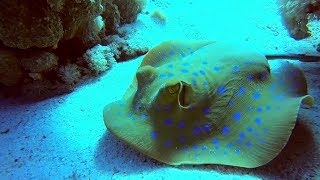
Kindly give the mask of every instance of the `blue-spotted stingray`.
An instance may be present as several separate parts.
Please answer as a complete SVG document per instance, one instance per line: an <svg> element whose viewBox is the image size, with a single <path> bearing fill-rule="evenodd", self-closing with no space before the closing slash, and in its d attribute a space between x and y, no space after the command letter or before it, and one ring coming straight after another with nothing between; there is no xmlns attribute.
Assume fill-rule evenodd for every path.
<svg viewBox="0 0 320 180"><path fill-rule="evenodd" d="M152 49L147 53L137 71L132 83L121 100L107 105L104 109L104 121L108 130L122 141L146 155L160 161L171 165L190 164L218 164L251 168L261 166L269 162L278 155L288 141L296 122L299 108L301 103L311 105L315 102L312 97L308 95L306 79L302 71L287 61L268 61L264 55L250 47L239 43L208 41L166 41Z"/></svg>

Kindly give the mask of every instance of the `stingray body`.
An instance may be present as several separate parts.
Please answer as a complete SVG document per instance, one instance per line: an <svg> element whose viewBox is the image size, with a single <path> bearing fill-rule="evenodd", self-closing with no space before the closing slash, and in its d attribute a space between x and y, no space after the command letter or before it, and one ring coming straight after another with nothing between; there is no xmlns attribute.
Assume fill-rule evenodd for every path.
<svg viewBox="0 0 320 180"><path fill-rule="evenodd" d="M209 41L194 42L186 41L167 41L149 51L138 69L131 85L125 94L122 100L107 105L104 110L104 121L109 131L121 140L141 152L157 160L171 165L190 164L219 164L252 168L266 164L278 155L288 141L296 121L299 108L301 103L313 105L313 98L308 95L305 77L301 71L288 62L273 61L269 64L265 56L247 46L240 44Z"/></svg>

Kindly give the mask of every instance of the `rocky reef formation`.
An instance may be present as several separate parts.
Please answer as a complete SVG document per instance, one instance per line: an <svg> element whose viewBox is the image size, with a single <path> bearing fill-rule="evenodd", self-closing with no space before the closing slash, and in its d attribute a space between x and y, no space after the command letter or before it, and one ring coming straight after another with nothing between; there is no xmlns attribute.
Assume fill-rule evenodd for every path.
<svg viewBox="0 0 320 180"><path fill-rule="evenodd" d="M320 0L279 0L279 4L281 9L281 13L283 18L283 22L287 29L290 36L295 39L299 40L307 38L311 36L311 32L308 26L309 19L316 16L320 18Z"/></svg>
<svg viewBox="0 0 320 180"><path fill-rule="evenodd" d="M28 0L22 1L18 0L1 0L0 6L0 91L6 94L22 95L30 99L40 98L40 99L54 95L72 91L77 84L87 78L101 74L111 68L116 62L128 59L145 53L148 49L130 49L129 46L122 37L126 34L118 36L118 29L122 24L134 22L144 6L145 0Z"/></svg>

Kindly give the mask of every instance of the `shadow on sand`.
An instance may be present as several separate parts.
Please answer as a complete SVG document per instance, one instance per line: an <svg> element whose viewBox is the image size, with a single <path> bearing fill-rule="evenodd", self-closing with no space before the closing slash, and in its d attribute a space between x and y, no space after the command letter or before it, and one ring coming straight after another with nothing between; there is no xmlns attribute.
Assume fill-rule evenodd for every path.
<svg viewBox="0 0 320 180"><path fill-rule="evenodd" d="M156 168L159 168L163 166L163 164L144 155L131 148L127 145L121 142L108 132L106 132L101 138L98 143L95 154L95 163L98 169L104 172L108 172L113 175L118 173L123 174L132 174L141 173L141 171L150 171Z"/></svg>

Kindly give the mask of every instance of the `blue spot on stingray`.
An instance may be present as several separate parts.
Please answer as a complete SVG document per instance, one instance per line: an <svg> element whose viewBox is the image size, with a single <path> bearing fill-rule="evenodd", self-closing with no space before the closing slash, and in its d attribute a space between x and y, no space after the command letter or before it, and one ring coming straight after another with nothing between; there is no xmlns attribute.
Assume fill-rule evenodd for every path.
<svg viewBox="0 0 320 180"><path fill-rule="evenodd" d="M153 131L153 132L150 133L151 137L151 138L155 139L158 138L158 134L157 133Z"/></svg>
<svg viewBox="0 0 320 180"><path fill-rule="evenodd" d="M165 143L166 148L167 147L171 147L173 143L172 140L166 140Z"/></svg>
<svg viewBox="0 0 320 180"><path fill-rule="evenodd" d="M233 119L236 121L239 121L240 120L242 116L241 112L237 112L233 115Z"/></svg>
<svg viewBox="0 0 320 180"><path fill-rule="evenodd" d="M171 110L172 106L171 108L171 105L166 105L165 104L164 109L167 111Z"/></svg>
<svg viewBox="0 0 320 180"><path fill-rule="evenodd" d="M198 76L198 73L197 72L193 72L192 75L194 76Z"/></svg>
<svg viewBox="0 0 320 180"><path fill-rule="evenodd" d="M203 65L207 65L209 63L207 61L203 61L202 63Z"/></svg>
<svg viewBox="0 0 320 180"><path fill-rule="evenodd" d="M188 66L191 65L187 62L185 62L181 65L186 66Z"/></svg>
<svg viewBox="0 0 320 180"><path fill-rule="evenodd" d="M259 125L260 125L262 121L261 118L256 118L255 121L256 124Z"/></svg>
<svg viewBox="0 0 320 180"><path fill-rule="evenodd" d="M234 104L234 100L230 100L228 103L228 105L232 107L233 105L234 107L235 102Z"/></svg>
<svg viewBox="0 0 320 180"><path fill-rule="evenodd" d="M262 112L264 110L260 107L258 107L257 110L257 112Z"/></svg>
<svg viewBox="0 0 320 180"><path fill-rule="evenodd" d="M239 134L239 138L242 139L246 138L245 137L245 134L243 132Z"/></svg>
<svg viewBox="0 0 320 180"><path fill-rule="evenodd" d="M165 120L165 125L170 126L174 123L173 122L172 118L168 118L166 119Z"/></svg>
<svg viewBox="0 0 320 180"><path fill-rule="evenodd" d="M238 97L243 95L245 93L246 89L245 87L240 87L238 91L237 92L236 96Z"/></svg>
<svg viewBox="0 0 320 180"><path fill-rule="evenodd" d="M160 74L159 78L160 76L160 79L165 79L166 75L164 74Z"/></svg>
<svg viewBox="0 0 320 180"><path fill-rule="evenodd" d="M168 68L172 69L173 68L173 64L169 64L168 67Z"/></svg>
<svg viewBox="0 0 320 180"><path fill-rule="evenodd" d="M254 76L252 75L248 75L247 79L249 79L247 80L251 82L254 81Z"/></svg>
<svg viewBox="0 0 320 180"><path fill-rule="evenodd" d="M212 69L217 72L220 71L220 67L216 66Z"/></svg>
<svg viewBox="0 0 320 180"><path fill-rule="evenodd" d="M229 149L233 149L231 148L233 147L231 143L228 143L227 146Z"/></svg>
<svg viewBox="0 0 320 180"><path fill-rule="evenodd" d="M174 55L174 51L170 51L169 53L170 55Z"/></svg>
<svg viewBox="0 0 320 180"><path fill-rule="evenodd" d="M200 148L204 151L208 149L207 148L206 146L202 146L202 148Z"/></svg>
<svg viewBox="0 0 320 180"><path fill-rule="evenodd" d="M189 149L187 148L189 147L183 147L182 151L185 153L187 153Z"/></svg>
<svg viewBox="0 0 320 180"><path fill-rule="evenodd" d="M283 95L276 95L276 100L281 101L285 100L285 96Z"/></svg>
<svg viewBox="0 0 320 180"><path fill-rule="evenodd" d="M238 65L234 65L236 66L233 66L233 71L232 69L233 73L237 73L239 71L240 67Z"/></svg>
<svg viewBox="0 0 320 180"><path fill-rule="evenodd" d="M259 141L262 145L265 141L263 138L260 138Z"/></svg>
<svg viewBox="0 0 320 180"><path fill-rule="evenodd" d="M269 133L269 130L266 128L264 128L264 132L265 134Z"/></svg>
<svg viewBox="0 0 320 180"><path fill-rule="evenodd" d="M206 74L205 71L201 70L199 71L201 75L205 75Z"/></svg>
<svg viewBox="0 0 320 180"><path fill-rule="evenodd" d="M250 64L250 62L248 61L246 62L244 62L244 66L249 66Z"/></svg>
<svg viewBox="0 0 320 180"><path fill-rule="evenodd" d="M209 107L205 107L203 110L204 115L209 115L211 113L211 109Z"/></svg>
<svg viewBox="0 0 320 180"><path fill-rule="evenodd" d="M249 132L253 132L253 128L252 127L248 127L247 130Z"/></svg>
<svg viewBox="0 0 320 180"><path fill-rule="evenodd" d="M142 107L140 103L138 103L135 105L135 109L138 110L141 108L142 108Z"/></svg>
<svg viewBox="0 0 320 180"><path fill-rule="evenodd" d="M230 132L230 128L228 126L224 126L222 129L222 134L224 135L228 135Z"/></svg>
<svg viewBox="0 0 320 180"><path fill-rule="evenodd" d="M208 82L206 81L204 81L203 84L203 86L208 86Z"/></svg>
<svg viewBox="0 0 320 180"><path fill-rule="evenodd" d="M267 112L268 111L272 108L268 105L266 107Z"/></svg>
<svg viewBox="0 0 320 180"><path fill-rule="evenodd" d="M267 73L265 72L263 72L260 77L261 80L265 80L267 77Z"/></svg>
<svg viewBox="0 0 320 180"><path fill-rule="evenodd" d="M146 120L147 116L144 114L142 114L141 117L142 120Z"/></svg>
<svg viewBox="0 0 320 180"><path fill-rule="evenodd" d="M182 119L180 122L179 120L178 126L181 130L182 129L185 127L185 123Z"/></svg>
<svg viewBox="0 0 320 180"><path fill-rule="evenodd" d="M193 144L192 149L197 150L198 149L198 145L194 145Z"/></svg>
<svg viewBox="0 0 320 180"><path fill-rule="evenodd" d="M225 150L223 154L226 156L228 154Z"/></svg>
<svg viewBox="0 0 320 180"><path fill-rule="evenodd" d="M128 117L130 118L134 116L130 113L128 113L127 116Z"/></svg>
<svg viewBox="0 0 320 180"><path fill-rule="evenodd" d="M215 145L218 145L219 144L219 140L217 139L215 139L211 142Z"/></svg>
<svg viewBox="0 0 320 180"><path fill-rule="evenodd" d="M121 100L121 102L119 102L119 106L122 107L124 106L124 104Z"/></svg>
<svg viewBox="0 0 320 180"><path fill-rule="evenodd" d="M240 139L238 139L237 142L238 145L241 145L242 144L242 140Z"/></svg>
<svg viewBox="0 0 320 180"><path fill-rule="evenodd" d="M218 89L218 95L221 95L226 92L226 86L220 86Z"/></svg>
<svg viewBox="0 0 320 180"><path fill-rule="evenodd" d="M168 78L175 76L174 75L173 73L168 73L167 77L168 75Z"/></svg>
<svg viewBox="0 0 320 180"><path fill-rule="evenodd" d="M203 126L203 127L206 132L210 132L211 131L211 127L210 124L207 124Z"/></svg>
<svg viewBox="0 0 320 180"><path fill-rule="evenodd" d="M192 85L196 85L197 84L196 80L193 79L192 81Z"/></svg>
<svg viewBox="0 0 320 180"><path fill-rule="evenodd" d="M132 121L136 121L138 119L134 116L132 116L131 119Z"/></svg>
<svg viewBox="0 0 320 180"><path fill-rule="evenodd" d="M196 135L200 135L201 131L200 127L199 126L195 126L193 130L193 133Z"/></svg>
<svg viewBox="0 0 320 180"><path fill-rule="evenodd" d="M185 74L189 72L187 69L182 69L181 72Z"/></svg>
<svg viewBox="0 0 320 180"><path fill-rule="evenodd" d="M261 96L261 94L259 93L254 93L253 96L254 99L259 99Z"/></svg>
<svg viewBox="0 0 320 180"><path fill-rule="evenodd" d="M185 136L179 136L179 142L181 143L185 143L186 139Z"/></svg>
<svg viewBox="0 0 320 180"><path fill-rule="evenodd" d="M241 153L240 152L240 149L236 149L235 152L237 154Z"/></svg>
<svg viewBox="0 0 320 180"><path fill-rule="evenodd" d="M246 142L245 146L246 144L246 148L247 146L248 148L252 146L251 142L247 141L249 142Z"/></svg>

